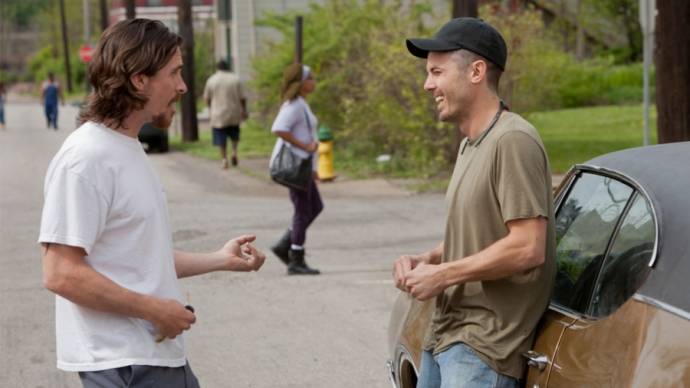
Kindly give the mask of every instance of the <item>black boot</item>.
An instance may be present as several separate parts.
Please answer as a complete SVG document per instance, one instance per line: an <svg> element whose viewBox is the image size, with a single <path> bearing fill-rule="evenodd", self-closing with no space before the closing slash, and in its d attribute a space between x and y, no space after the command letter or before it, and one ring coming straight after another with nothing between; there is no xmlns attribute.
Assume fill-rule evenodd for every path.
<svg viewBox="0 0 690 388"><path fill-rule="evenodd" d="M306 263L304 258L305 254L305 250L296 250L290 249L289 254L288 275L315 275L320 274L319 270L309 267Z"/></svg>
<svg viewBox="0 0 690 388"><path fill-rule="evenodd" d="M290 261L289 256L289 252L291 244L291 230L287 229L283 236L281 237L279 241L274 244L270 249L285 265L289 265Z"/></svg>

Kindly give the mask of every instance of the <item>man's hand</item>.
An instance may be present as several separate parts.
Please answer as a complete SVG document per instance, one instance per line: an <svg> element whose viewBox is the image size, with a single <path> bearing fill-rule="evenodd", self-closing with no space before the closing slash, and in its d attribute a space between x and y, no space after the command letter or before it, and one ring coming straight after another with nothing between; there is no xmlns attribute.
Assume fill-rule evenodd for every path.
<svg viewBox="0 0 690 388"><path fill-rule="evenodd" d="M423 262L422 255L402 255L395 261L393 275L396 287L401 290L406 292L410 292L409 288L405 286L405 279L408 273L418 266L418 264Z"/></svg>
<svg viewBox="0 0 690 388"><path fill-rule="evenodd" d="M218 252L226 258L228 264L227 268L232 271L259 271L265 260L265 255L254 247L251 243L257 238L253 235L244 235L228 241Z"/></svg>
<svg viewBox="0 0 690 388"><path fill-rule="evenodd" d="M443 274L444 264L432 264L420 263L413 269L405 274L404 281L404 287L408 289L412 296L421 301L432 298L440 294L446 288Z"/></svg>
<svg viewBox="0 0 690 388"><path fill-rule="evenodd" d="M190 329L192 324L196 322L196 317L194 313L175 300L171 299L158 299L154 305L147 318L154 326L158 330L159 336L157 342L165 338L173 339L184 331Z"/></svg>

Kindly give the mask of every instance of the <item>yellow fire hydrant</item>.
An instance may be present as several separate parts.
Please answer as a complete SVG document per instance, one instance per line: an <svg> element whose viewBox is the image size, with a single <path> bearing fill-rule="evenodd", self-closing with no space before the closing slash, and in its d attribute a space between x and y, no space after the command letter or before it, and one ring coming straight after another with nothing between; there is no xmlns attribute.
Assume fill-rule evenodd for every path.
<svg viewBox="0 0 690 388"><path fill-rule="evenodd" d="M334 172L333 157L333 141L334 137L330 128L322 125L318 131L319 146L318 149L319 154L318 167L318 171L319 179L323 181L329 181L337 178Z"/></svg>

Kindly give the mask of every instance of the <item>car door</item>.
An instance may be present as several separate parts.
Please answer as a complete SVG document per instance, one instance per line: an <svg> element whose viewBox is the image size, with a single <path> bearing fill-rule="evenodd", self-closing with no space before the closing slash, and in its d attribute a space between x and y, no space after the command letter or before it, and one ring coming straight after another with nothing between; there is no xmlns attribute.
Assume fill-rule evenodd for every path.
<svg viewBox="0 0 690 388"><path fill-rule="evenodd" d="M656 233L653 214L646 198L629 184L615 177L592 170L582 170L571 177L567 188L559 197L556 219L557 239L557 276L551 303L538 329L533 350L525 354L528 359L527 387L604 386L619 377L610 375L611 369L625 373L621 363L630 357L621 357L617 351L636 348L634 343L621 343L622 336L615 335L619 329L634 333L636 323L627 319L635 305L627 306L618 313L613 313L629 299L646 275ZM601 352L600 348L608 348L612 351ZM611 319L599 319L612 314Z"/></svg>

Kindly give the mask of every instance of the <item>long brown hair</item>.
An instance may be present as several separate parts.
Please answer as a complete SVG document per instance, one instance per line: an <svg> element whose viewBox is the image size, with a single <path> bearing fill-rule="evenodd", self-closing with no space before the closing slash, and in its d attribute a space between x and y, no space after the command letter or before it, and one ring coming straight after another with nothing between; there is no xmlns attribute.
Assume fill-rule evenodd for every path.
<svg viewBox="0 0 690 388"><path fill-rule="evenodd" d="M89 67L89 79L94 90L87 98L87 104L79 116L79 122L92 121L100 122L113 128L121 127L125 118L134 111L142 109L148 98L138 91L130 81L130 77L137 74L152 76L166 65L182 42L182 38L168 29L162 22L146 19L132 19L119 22L103 32Z"/></svg>

